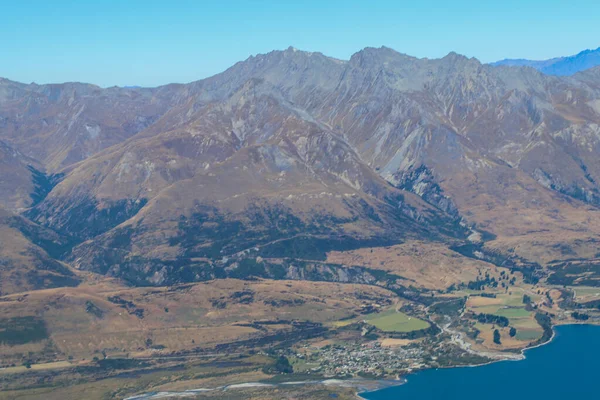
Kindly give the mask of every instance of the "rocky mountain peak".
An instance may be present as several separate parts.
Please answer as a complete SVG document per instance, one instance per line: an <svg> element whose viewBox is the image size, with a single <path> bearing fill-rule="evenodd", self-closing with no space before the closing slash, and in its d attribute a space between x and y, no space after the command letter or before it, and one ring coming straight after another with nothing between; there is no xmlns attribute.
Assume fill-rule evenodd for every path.
<svg viewBox="0 0 600 400"><path fill-rule="evenodd" d="M418 60L417 58L398 52L390 48L383 46L378 48L368 47L352 55L349 62L350 66L362 68L370 68L392 64L397 65L405 63L410 63Z"/></svg>

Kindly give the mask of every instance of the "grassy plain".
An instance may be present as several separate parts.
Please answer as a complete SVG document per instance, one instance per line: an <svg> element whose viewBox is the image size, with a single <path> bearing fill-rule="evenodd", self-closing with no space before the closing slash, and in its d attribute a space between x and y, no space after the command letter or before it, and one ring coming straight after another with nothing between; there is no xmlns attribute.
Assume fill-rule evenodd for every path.
<svg viewBox="0 0 600 400"><path fill-rule="evenodd" d="M0 345L3 366L22 365L24 357L30 357L35 364L66 360L70 357L76 361L89 360L93 357L102 357L102 351L109 356L144 356L191 350L199 347L210 349L218 345L245 340L254 340L262 337L292 330L295 321L307 321L327 325L345 318L354 318L363 305L377 303L390 304L394 296L390 291L372 286L300 281L241 281L232 279L162 288L127 288L109 280L105 280L72 288L52 289L2 297L0 303L0 321L15 318L34 317L42 321L46 331L44 337L32 335L32 341L10 345ZM258 325L263 320L269 324Z"/></svg>
<svg viewBox="0 0 600 400"><path fill-rule="evenodd" d="M443 290L452 285L475 280L480 272L490 272L493 276L497 275L498 269L491 264L466 257L449 249L443 245L434 243L411 240L399 245L384 247L365 248L349 251L333 251L327 254L327 262L339 264L363 266L399 275L409 280L412 285L425 288Z"/></svg>
<svg viewBox="0 0 600 400"><path fill-rule="evenodd" d="M365 319L368 323L385 332L402 332L402 333L425 329L431 325L427 322L407 315L394 309L392 309L381 313L367 315Z"/></svg>
<svg viewBox="0 0 600 400"><path fill-rule="evenodd" d="M506 317L510 319L526 318L531 316L531 312L530 312L524 309L526 308L520 307L514 308L510 308L506 307L508 308L500 308L493 314Z"/></svg>

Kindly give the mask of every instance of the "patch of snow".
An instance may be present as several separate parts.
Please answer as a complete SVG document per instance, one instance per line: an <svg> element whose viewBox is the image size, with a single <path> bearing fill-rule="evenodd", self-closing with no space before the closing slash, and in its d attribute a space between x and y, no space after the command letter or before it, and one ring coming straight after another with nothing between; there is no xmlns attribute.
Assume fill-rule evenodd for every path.
<svg viewBox="0 0 600 400"><path fill-rule="evenodd" d="M90 125L86 124L85 127L86 131L88 132L89 136L91 139L95 139L99 136L101 132L101 128L97 125Z"/></svg>

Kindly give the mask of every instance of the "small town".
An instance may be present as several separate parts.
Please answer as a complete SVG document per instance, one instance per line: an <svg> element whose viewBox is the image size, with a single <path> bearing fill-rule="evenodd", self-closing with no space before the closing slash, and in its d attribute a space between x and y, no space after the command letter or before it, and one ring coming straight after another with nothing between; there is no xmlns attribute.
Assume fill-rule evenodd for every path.
<svg viewBox="0 0 600 400"><path fill-rule="evenodd" d="M349 343L343 346L339 345L326 346L318 352L318 357L321 362L319 367L313 369L327 377L348 375L355 376L381 377L385 376L396 375L402 372L409 372L428 367L428 361L436 360L428 352L417 346L411 346L406 348L398 347L383 347L380 342L375 341L363 344Z"/></svg>

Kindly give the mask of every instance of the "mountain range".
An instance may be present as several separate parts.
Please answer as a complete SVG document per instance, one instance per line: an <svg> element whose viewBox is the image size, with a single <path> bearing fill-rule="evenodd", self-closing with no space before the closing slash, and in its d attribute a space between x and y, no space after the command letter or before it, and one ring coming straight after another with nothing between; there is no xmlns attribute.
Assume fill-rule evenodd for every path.
<svg viewBox="0 0 600 400"><path fill-rule="evenodd" d="M497 66L526 66L534 68L548 75L565 76L570 76L580 72L600 65L600 48L593 50L585 50L575 55L563 57L559 57L546 60L537 61L524 59L505 59L491 64Z"/></svg>
<svg viewBox="0 0 600 400"><path fill-rule="evenodd" d="M26 250L4 245L0 251L5 260L2 281L26 264L32 269L48 271L49 276L13 279L2 292L60 285L56 275L76 285L75 271L87 271L117 277L133 285L159 285L206 280L221 277L295 277L298 273L287 264L299 260L323 260L328 251L396 244L411 239L461 246L472 244L521 264L543 266L552 261L597 256L600 231L600 69L595 68L566 77L548 75L527 67L487 65L455 53L434 60L414 58L384 47L363 49L346 61L291 48L254 56L213 77L196 82L149 88L105 88L79 83L39 85L0 80L0 198L3 237L19 238Z"/></svg>
<svg viewBox="0 0 600 400"><path fill-rule="evenodd" d="M0 80L0 399L154 398L158 396L255 399L276 398L355 399L355 383L366 389L365 380L344 380L342 386L330 385L337 378L394 379L427 368L487 364L496 360L522 359L521 350L551 341L555 324L600 323L600 66L561 77L526 66L489 65L453 52L440 59L418 59L387 48L365 48L345 60L291 48L251 57L208 79L153 88L106 88L80 83L40 85ZM302 385L276 384L293 381L309 382Z"/></svg>

